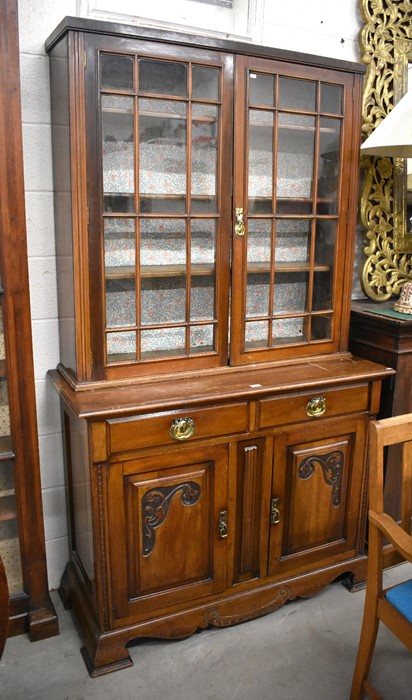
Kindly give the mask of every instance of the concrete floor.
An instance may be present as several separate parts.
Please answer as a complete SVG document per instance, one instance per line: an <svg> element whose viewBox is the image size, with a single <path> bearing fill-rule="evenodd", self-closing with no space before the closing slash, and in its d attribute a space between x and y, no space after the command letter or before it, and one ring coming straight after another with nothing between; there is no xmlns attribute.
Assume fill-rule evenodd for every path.
<svg viewBox="0 0 412 700"><path fill-rule="evenodd" d="M52 594L60 622L60 636L31 644L26 635L8 639L0 665L0 700L256 700L348 700L363 610L364 592L349 593L339 582L335 582L313 598L289 603L275 613L231 628L203 630L184 640L176 641L142 640L130 648L133 667L96 679L89 678L79 651L81 642L69 612L64 610L57 594ZM412 657L386 629L381 627L374 658L372 678L386 700L402 700L412 697ZM407 564L387 571L385 583L392 585L412 575L412 565Z"/></svg>

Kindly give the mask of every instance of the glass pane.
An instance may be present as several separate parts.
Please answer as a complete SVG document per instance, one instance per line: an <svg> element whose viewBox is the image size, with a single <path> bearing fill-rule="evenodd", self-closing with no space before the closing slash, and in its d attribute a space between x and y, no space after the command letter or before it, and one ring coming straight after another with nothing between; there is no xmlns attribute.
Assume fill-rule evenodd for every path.
<svg viewBox="0 0 412 700"><path fill-rule="evenodd" d="M186 222L181 219L142 219L140 233L141 247L140 269L141 277L141 325L155 325L163 323L186 321L186 265L187 261L186 242Z"/></svg>
<svg viewBox="0 0 412 700"><path fill-rule="evenodd" d="M285 273L277 274L275 280L273 299L274 315L298 313L306 311L307 305L307 294L309 278L308 273L301 272L299 273Z"/></svg>
<svg viewBox="0 0 412 700"><path fill-rule="evenodd" d="M258 322L250 322L246 323L245 332L245 346L247 349L261 347L268 347L268 321L260 321Z"/></svg>
<svg viewBox="0 0 412 700"><path fill-rule="evenodd" d="M278 144L277 177L276 187L277 191L277 213L304 214L312 212L312 201L303 201L307 199L311 199L313 195L313 176L315 141L315 118L301 115L285 114L279 114Z"/></svg>
<svg viewBox="0 0 412 700"><path fill-rule="evenodd" d="M332 114L342 114L342 104L343 90L342 86L326 84L327 83L321 83L321 107L320 111Z"/></svg>
<svg viewBox="0 0 412 700"><path fill-rule="evenodd" d="M185 97L187 94L187 66L183 63L165 61L148 59L139 59L139 90L142 92L147 92L155 94L166 94Z"/></svg>
<svg viewBox="0 0 412 700"><path fill-rule="evenodd" d="M315 272L314 277L313 299L312 308L314 311L323 310L332 310L333 274L331 269L330 271L320 272Z"/></svg>
<svg viewBox="0 0 412 700"><path fill-rule="evenodd" d="M12 460L0 461L0 505L2 497L14 496L15 491L14 468L14 463Z"/></svg>
<svg viewBox="0 0 412 700"><path fill-rule="evenodd" d="M317 340L324 339L326 340L331 338L331 318L326 316L316 316L312 317L312 321L311 340Z"/></svg>
<svg viewBox="0 0 412 700"><path fill-rule="evenodd" d="M330 269L334 264L336 244L336 221L319 219L316 223L315 257L315 264L316 268L325 266Z"/></svg>
<svg viewBox="0 0 412 700"><path fill-rule="evenodd" d="M135 223L134 219L122 218L106 218L104 221L104 242L105 264L105 276L107 277L112 274L124 272L134 273L135 265Z"/></svg>
<svg viewBox="0 0 412 700"><path fill-rule="evenodd" d="M0 379L0 440L2 438L9 437L11 433L10 424L9 404L7 382L5 377L4 368L4 363L3 364L2 371ZM7 451L11 444L7 442Z"/></svg>
<svg viewBox="0 0 412 700"><path fill-rule="evenodd" d="M269 269L271 260L272 236L272 221L263 219L248 219L247 249L247 259L248 265L247 267L249 272L256 272L260 270L265 270Z"/></svg>
<svg viewBox="0 0 412 700"><path fill-rule="evenodd" d="M193 104L192 111L192 169L191 178L192 212L196 213L217 211L216 194L217 189L218 153L218 108L211 105Z"/></svg>
<svg viewBox="0 0 412 700"><path fill-rule="evenodd" d="M250 73L249 76L249 100L250 104L265 106L275 106L275 95L274 91L275 81L274 76L262 74Z"/></svg>
<svg viewBox="0 0 412 700"><path fill-rule="evenodd" d="M209 352L214 350L214 325L200 325L190 327L190 353L193 354L209 351Z"/></svg>
<svg viewBox="0 0 412 700"><path fill-rule="evenodd" d="M105 283L106 287L106 328L117 328L127 326L136 326L136 303L135 278L123 279L114 279L108 278Z"/></svg>
<svg viewBox="0 0 412 700"><path fill-rule="evenodd" d="M310 255L310 241L311 221L303 219L278 219L276 225L276 244L275 257L276 263L288 263L292 262L299 263L308 263Z"/></svg>
<svg viewBox="0 0 412 700"><path fill-rule="evenodd" d="M302 111L316 111L316 99L317 83L312 81L279 77L279 109L290 109Z"/></svg>
<svg viewBox="0 0 412 700"><path fill-rule="evenodd" d="M151 219L141 219L140 226L140 271L142 276L159 274L165 276L171 269L176 274L186 275L187 254L186 249L186 222L182 219L155 218Z"/></svg>
<svg viewBox="0 0 412 700"><path fill-rule="evenodd" d="M186 276L182 277L176 277L172 277L152 278L148 277L141 280L141 322L142 326L172 323L177 322L184 322L186 317Z"/></svg>
<svg viewBox="0 0 412 700"><path fill-rule="evenodd" d="M0 550L6 574L9 590L9 595L13 595L22 591L23 587L20 548L19 543L19 536L17 520L13 517L6 519L5 514L0 512ZM5 506L0 497L0 507L5 509Z"/></svg>
<svg viewBox="0 0 412 700"><path fill-rule="evenodd" d="M187 186L186 153L186 104L173 101L140 99L139 104L140 109L139 126L139 153L140 171L139 175L140 205L142 212L184 212Z"/></svg>
<svg viewBox="0 0 412 700"><path fill-rule="evenodd" d="M23 585L21 565L19 537L16 515L17 511L16 506L15 486L14 463L11 459L4 461L0 461L0 552L6 572L9 587L10 595L23 590ZM7 418L6 424L3 429L7 438L4 443L4 435L0 437L0 443L3 453L10 448L10 442L9 437L10 431Z"/></svg>
<svg viewBox="0 0 412 700"><path fill-rule="evenodd" d="M337 214L337 197L339 185L340 143L340 132L341 124L340 120L323 117L320 121L320 149L319 178L318 195L323 201L318 202L318 214Z"/></svg>
<svg viewBox="0 0 412 700"><path fill-rule="evenodd" d="M185 354L185 345L186 331L185 327L177 327L175 328L169 328L149 330L142 331L141 336L141 351L142 359L148 360L157 357L177 355L181 355Z"/></svg>
<svg viewBox="0 0 412 700"><path fill-rule="evenodd" d="M206 270L212 270L215 264L216 236L216 221L213 219L191 219L191 252L192 274L196 273L196 265L202 266L204 271L206 265Z"/></svg>
<svg viewBox="0 0 412 700"><path fill-rule="evenodd" d="M248 274L247 277L246 302L246 318L267 317L269 313L269 294L270 276L267 272L263 274Z"/></svg>
<svg viewBox="0 0 412 700"><path fill-rule="evenodd" d="M220 69L206 66L195 66L192 67L192 99L218 100L220 96L220 92L219 88L220 82Z"/></svg>
<svg viewBox="0 0 412 700"><path fill-rule="evenodd" d="M196 276L191 278L191 293L190 316L190 321L214 320L215 316L215 276L205 276Z"/></svg>
<svg viewBox="0 0 412 700"><path fill-rule="evenodd" d="M107 363L109 364L126 360L134 360L136 355L136 333L131 331L124 332L108 333L107 336Z"/></svg>
<svg viewBox="0 0 412 700"><path fill-rule="evenodd" d="M249 169L248 176L249 210L249 214L268 213L272 213L273 181L273 113L266 111L250 110L249 139Z"/></svg>
<svg viewBox="0 0 412 700"><path fill-rule="evenodd" d="M304 317L296 317L294 318L289 318L274 320L272 324L272 340L273 346L283 345L293 343L301 343L307 341L306 334L306 323Z"/></svg>
<svg viewBox="0 0 412 700"><path fill-rule="evenodd" d="M132 56L101 54L101 87L104 89L114 89L133 90L133 73L134 59Z"/></svg>
<svg viewBox="0 0 412 700"><path fill-rule="evenodd" d="M1 294L0 299L0 457L0 552L7 576L10 596L23 590L23 585L16 503L15 490L15 467L14 460L6 457L11 457L12 449L8 389L6 375L4 331L3 330L3 313L2 304L3 298Z"/></svg>
<svg viewBox="0 0 412 700"><path fill-rule="evenodd" d="M133 98L113 96L102 96L102 154L103 176L103 187L105 211L115 211L122 212L134 210L134 199L133 195L135 186L134 173L134 119L133 112L134 102Z"/></svg>

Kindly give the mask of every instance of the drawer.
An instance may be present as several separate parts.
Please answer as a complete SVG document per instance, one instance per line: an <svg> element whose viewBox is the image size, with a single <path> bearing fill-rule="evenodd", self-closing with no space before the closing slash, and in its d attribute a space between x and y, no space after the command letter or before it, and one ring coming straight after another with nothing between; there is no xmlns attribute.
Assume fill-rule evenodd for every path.
<svg viewBox="0 0 412 700"><path fill-rule="evenodd" d="M368 410L369 404L369 384L362 384L351 387L307 392L278 397L273 397L260 400L258 406L258 427L263 428L310 420L316 420L322 417L328 417Z"/></svg>
<svg viewBox="0 0 412 700"><path fill-rule="evenodd" d="M113 453L165 444L187 443L197 439L247 432L248 426L248 408L246 403L235 404L183 410L148 414L128 418L110 419L107 422L109 438L109 450ZM176 437L172 437L171 430L172 428Z"/></svg>

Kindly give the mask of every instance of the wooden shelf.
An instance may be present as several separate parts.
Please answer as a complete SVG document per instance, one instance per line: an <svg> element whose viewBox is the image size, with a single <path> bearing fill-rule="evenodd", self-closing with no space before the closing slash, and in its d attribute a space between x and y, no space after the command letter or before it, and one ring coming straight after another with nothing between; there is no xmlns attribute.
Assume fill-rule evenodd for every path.
<svg viewBox="0 0 412 700"><path fill-rule="evenodd" d="M278 122L277 127L277 131L283 130L291 132L294 132L294 134L307 132L310 133L314 133L316 130L316 126L308 126L296 124L286 124ZM261 127L265 129L271 128L272 130L274 126L273 123L269 122L250 120L249 122L250 126L257 127ZM331 127L319 127L319 133L327 133L338 134L337 130ZM313 116L311 115L298 115L301 116Z"/></svg>
<svg viewBox="0 0 412 700"><path fill-rule="evenodd" d="M277 262L274 267L275 273L306 272L308 272L312 269L317 272L321 272L330 271L331 267L330 265L320 264L312 266L307 262L296 262L289 261L285 262ZM248 263L247 272L251 274L258 273L269 273L271 268L269 263L265 262L251 262L253 263Z"/></svg>
<svg viewBox="0 0 412 700"><path fill-rule="evenodd" d="M141 267L140 278L155 278L182 277L186 276L188 270L186 265L182 264L178 265L150 265ZM134 266L114 266L105 268L105 279L110 280L133 279L136 271ZM275 273L294 273L309 272L312 268L308 262L279 262L275 264ZM211 264L192 264L190 268L192 277L211 276L215 274L215 267ZM265 262L253 262L248 264L247 271L248 274L256 274L269 273L271 268L269 263ZM323 264L313 265L314 272L327 272L331 269L330 265Z"/></svg>
<svg viewBox="0 0 412 700"><path fill-rule="evenodd" d="M183 264L178 265L149 265L141 267L140 278L149 278L182 277L187 275L187 266ZM113 266L105 269L105 280L120 279L129 279L135 277L135 266ZM191 277L202 276L212 276L215 272L215 267L211 264L191 264Z"/></svg>
<svg viewBox="0 0 412 700"><path fill-rule="evenodd" d="M139 110L139 120L153 119L163 119L186 120L187 111L183 112L180 114L172 112L156 112ZM117 117L120 116L128 116L133 115L133 110L119 107L102 107L102 113L107 114L111 114ZM207 115L192 115L192 123L217 123L218 119ZM207 106L219 107L219 103L206 103ZM147 100L151 98L143 98Z"/></svg>

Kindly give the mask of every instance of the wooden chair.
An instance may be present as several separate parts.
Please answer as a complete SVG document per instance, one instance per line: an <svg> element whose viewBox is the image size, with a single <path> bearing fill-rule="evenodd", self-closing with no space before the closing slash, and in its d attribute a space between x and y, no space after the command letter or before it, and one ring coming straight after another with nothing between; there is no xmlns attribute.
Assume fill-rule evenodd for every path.
<svg viewBox="0 0 412 700"><path fill-rule="evenodd" d="M9 614L9 593L6 575L3 563L0 556L0 659L1 659L4 647L8 632Z"/></svg>
<svg viewBox="0 0 412 700"><path fill-rule="evenodd" d="M360 700L366 694L375 700L383 700L370 683L368 677L380 621L408 648L412 652L412 579L387 590L383 589L382 577L383 569L383 548L385 543L391 543L402 559L412 562L411 512L412 486L412 413L371 422L370 428L369 453L369 524L368 567L364 614L351 693L351 700ZM402 490L401 525L397 524L384 510L384 447L400 443L402 456Z"/></svg>

